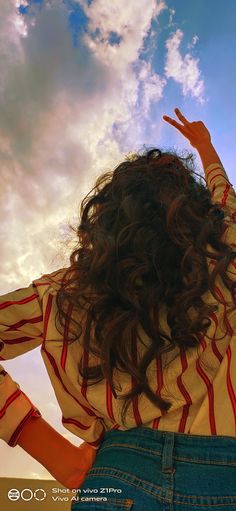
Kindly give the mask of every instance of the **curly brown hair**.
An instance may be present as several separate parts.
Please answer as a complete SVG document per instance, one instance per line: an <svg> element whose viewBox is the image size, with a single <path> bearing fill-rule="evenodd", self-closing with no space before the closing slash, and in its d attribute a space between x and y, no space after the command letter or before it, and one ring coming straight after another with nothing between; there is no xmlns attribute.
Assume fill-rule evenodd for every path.
<svg viewBox="0 0 236 511"><path fill-rule="evenodd" d="M194 155L180 156L175 151L163 152L159 149L154 148L130 155L113 170L100 175L92 189L82 201L80 208L81 221L77 228L70 226L80 239L70 256L70 266L66 271L56 298L57 302L56 327L59 332L70 316L69 331L72 335L71 342L78 341L83 331L83 346L85 351L99 357L99 364L90 368L80 360L77 369L83 378L95 380L91 386L106 378L110 385L115 398L124 399L122 411L122 424L126 425L125 418L127 409L134 397L144 392L149 400L165 412L170 409L172 403L153 393L149 385L146 370L153 359L166 351L172 351L177 344L183 350L200 344L200 334L206 332L212 321L207 316L216 310L217 306L206 304L202 299L202 294L210 290L218 302L220 298L215 294L214 285L217 274L221 276L223 282L231 292L233 303L236 308L235 284L226 274L227 266L235 255L230 246L219 240L225 228L224 220L225 214L220 205L212 203L211 194L206 185L206 180L194 170ZM117 397L113 380L113 368L130 374L136 383L129 393ZM151 341L139 363L133 357L133 349L137 340L139 323ZM167 307L167 320L171 334L170 338L159 327L159 310L162 303ZM213 271L209 273L206 256L217 261ZM197 315L193 321L188 312L194 306ZM208 252L205 246L209 243L216 252ZM94 326L94 342L92 346L91 330ZM79 310L85 311L83 324ZM76 319L70 314L73 310L77 311ZM194 175L199 176L205 183L195 179Z"/></svg>

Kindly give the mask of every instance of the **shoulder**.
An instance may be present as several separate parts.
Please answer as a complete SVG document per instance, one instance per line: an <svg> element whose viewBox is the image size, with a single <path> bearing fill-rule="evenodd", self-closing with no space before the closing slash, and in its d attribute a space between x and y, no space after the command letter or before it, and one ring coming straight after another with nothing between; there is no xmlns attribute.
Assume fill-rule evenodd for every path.
<svg viewBox="0 0 236 511"><path fill-rule="evenodd" d="M39 277L35 279L32 280L32 283L38 293L40 298L43 298L44 295L49 293L54 294L60 289L62 283L66 273L69 268L70 267L63 267L65 268L61 268L49 273L45 273Z"/></svg>

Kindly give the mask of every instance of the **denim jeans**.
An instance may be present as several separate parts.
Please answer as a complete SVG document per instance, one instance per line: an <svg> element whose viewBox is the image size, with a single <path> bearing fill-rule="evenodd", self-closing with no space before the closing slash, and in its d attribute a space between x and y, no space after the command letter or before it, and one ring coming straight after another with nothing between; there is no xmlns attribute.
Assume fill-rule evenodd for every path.
<svg viewBox="0 0 236 511"><path fill-rule="evenodd" d="M222 436L203 436L154 430L146 427L139 427L124 431L112 430L106 432L98 450L93 467L89 470L86 479L75 495L75 499L71 506L71 511L83 510L104 511L153 511L157 510L168 511L189 511L194 509L201 511L236 511L236 437Z"/></svg>

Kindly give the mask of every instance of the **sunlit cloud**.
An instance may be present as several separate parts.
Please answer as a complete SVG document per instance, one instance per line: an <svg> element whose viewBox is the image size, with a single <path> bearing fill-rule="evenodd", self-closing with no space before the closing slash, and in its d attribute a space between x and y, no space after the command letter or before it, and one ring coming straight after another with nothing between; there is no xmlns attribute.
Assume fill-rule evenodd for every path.
<svg viewBox="0 0 236 511"><path fill-rule="evenodd" d="M201 72L199 68L199 59L193 57L190 53L186 53L183 57L180 51L180 45L184 36L183 30L177 29L167 40L165 44L167 49L165 68L165 76L168 78L173 78L176 82L181 83L183 95L185 96L190 93L194 97L201 103L205 101L203 96L204 90L204 82L201 76Z"/></svg>
<svg viewBox="0 0 236 511"><path fill-rule="evenodd" d="M151 23L166 7L163 1L159 2L143 0L137 10L135 0L108 6L107 1L99 0L88 6L86 2L81 2L88 20L88 28L78 47L74 47L68 24L67 7L62 1L45 2L44 9L30 3L27 16L17 15L16 4L11 0L1 10L1 41L0 52L4 59L4 72L1 79L0 108L0 136L2 219L1 229L4 245L0 258L2 273L2 286L6 291L54 267L54 258L60 249L60 226L62 230L75 213L88 185L93 185L94 178L106 165L111 166L121 158L121 152L143 145L143 129L152 101L160 101L166 81L138 58L151 29ZM115 45L109 36L115 33L120 37L120 42ZM59 256L58 265L64 265L65 258ZM145 72L146 80L140 76Z"/></svg>

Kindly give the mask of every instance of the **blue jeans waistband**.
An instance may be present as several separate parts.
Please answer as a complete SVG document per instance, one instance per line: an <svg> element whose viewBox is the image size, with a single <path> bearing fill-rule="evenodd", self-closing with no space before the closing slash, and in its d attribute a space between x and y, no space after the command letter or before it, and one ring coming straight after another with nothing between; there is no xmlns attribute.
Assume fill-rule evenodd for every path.
<svg viewBox="0 0 236 511"><path fill-rule="evenodd" d="M124 431L116 430L106 431L104 435L103 441L100 447L101 451L109 446L122 445L123 448L131 446L149 450L161 455L163 451L164 445L168 447L169 451L174 451L174 456L193 460L193 458L202 462L206 461L223 462L231 463L236 465L236 437L228 436L213 436L191 435L167 431L156 430L142 426Z"/></svg>

